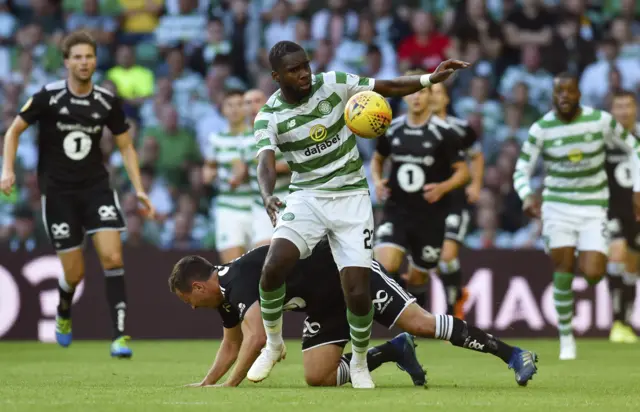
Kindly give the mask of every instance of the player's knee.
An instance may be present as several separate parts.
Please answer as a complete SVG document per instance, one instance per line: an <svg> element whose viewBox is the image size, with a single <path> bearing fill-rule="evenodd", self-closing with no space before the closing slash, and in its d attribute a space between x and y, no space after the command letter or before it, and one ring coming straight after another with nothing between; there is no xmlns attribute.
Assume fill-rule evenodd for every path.
<svg viewBox="0 0 640 412"><path fill-rule="evenodd" d="M588 267L590 268L583 268L582 271L583 274L590 284L594 284L599 282L601 280L605 273L605 271L600 268Z"/></svg>
<svg viewBox="0 0 640 412"><path fill-rule="evenodd" d="M442 248L440 256L440 261L448 264L449 263L456 261L458 258L458 251L457 247L448 247L446 246Z"/></svg>
<svg viewBox="0 0 640 412"><path fill-rule="evenodd" d="M329 377L314 371L305 371L305 380L308 386L314 387L318 387L335 386L336 384L336 379L333 379L333 383Z"/></svg>
<svg viewBox="0 0 640 412"><path fill-rule="evenodd" d="M123 262L122 253L119 251L113 251L115 252L110 252L103 254L100 258L104 269L111 269L120 268L123 266Z"/></svg>

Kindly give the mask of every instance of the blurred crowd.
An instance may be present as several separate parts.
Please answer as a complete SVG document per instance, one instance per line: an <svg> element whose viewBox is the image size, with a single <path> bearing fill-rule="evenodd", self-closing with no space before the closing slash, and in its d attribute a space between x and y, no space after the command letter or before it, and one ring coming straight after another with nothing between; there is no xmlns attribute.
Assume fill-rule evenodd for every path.
<svg viewBox="0 0 640 412"><path fill-rule="evenodd" d="M293 40L304 46L311 57L313 71L339 70L382 79L396 77L411 66L432 70L444 59L454 57L472 62L474 67L455 76L449 85L452 114L468 120L480 137L486 161L485 186L474 212L474 227L466 242L471 248L541 248L539 221L525 220L511 178L517 155L530 125L550 108L553 74L568 70L580 76L584 104L606 109L612 92L622 87L640 93L640 0L115 0L0 0L0 99L2 135L26 99L46 83L65 76L59 45L65 33L78 29L90 30L99 45L97 82L123 97L141 162L144 185L159 213L158 221L146 221L137 214L137 205L112 138L106 131L101 146L127 218L126 244L182 249L215 247L211 205L216 189L202 184L202 155L209 133L223 130L226 123L219 110L224 89L258 87L268 95L275 91L267 59L269 48L280 40ZM12 250L36 248L47 243L40 217L40 199L35 172L37 161L36 132L33 127L22 136L18 153L18 188L11 197L0 197L0 241ZM359 139L359 147L365 160L371 159L375 142ZM403 111L401 100L392 103L396 115Z"/></svg>

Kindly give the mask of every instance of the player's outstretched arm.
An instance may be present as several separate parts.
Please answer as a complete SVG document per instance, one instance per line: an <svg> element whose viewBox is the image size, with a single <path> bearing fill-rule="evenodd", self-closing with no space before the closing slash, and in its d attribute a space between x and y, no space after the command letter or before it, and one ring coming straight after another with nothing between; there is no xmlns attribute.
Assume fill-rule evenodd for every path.
<svg viewBox="0 0 640 412"><path fill-rule="evenodd" d="M273 195L277 176L275 156L275 152L272 150L264 150L259 153L259 160L257 168L257 174L261 197L262 197L266 210L274 226L275 226L277 219L277 214L279 210L283 205L279 198Z"/></svg>
<svg viewBox="0 0 640 412"><path fill-rule="evenodd" d="M142 202L146 209L146 214L148 218L153 218L155 214L155 210L148 197L145 191L141 181L138 157L132 142L132 140L128 131L117 135L116 135L114 140L120 151L122 156L124 165L136 193L138 200Z"/></svg>
<svg viewBox="0 0 640 412"><path fill-rule="evenodd" d="M471 64L460 60L446 60L441 63L432 74L404 76L389 80L375 80L374 91L386 97L399 97L409 95L433 84L442 82L449 78L456 70L468 68Z"/></svg>
<svg viewBox="0 0 640 412"><path fill-rule="evenodd" d="M250 368L258 357L262 348L266 343L266 335L262 320L259 302L255 302L247 311L241 325L243 337L242 343L235 366L226 382L223 386L238 386L245 378Z"/></svg>
<svg viewBox="0 0 640 412"><path fill-rule="evenodd" d="M17 116L14 120L5 134L4 138L2 174L0 180L0 189L5 195L9 195L15 182L15 160L19 142L20 135L27 129L29 125L21 116Z"/></svg>
<svg viewBox="0 0 640 412"><path fill-rule="evenodd" d="M205 378L201 382L190 385L195 387L215 385L229 370L235 362L238 356L243 339L243 334L240 325L238 325L232 328L224 328L223 339L217 353L213 363Z"/></svg>

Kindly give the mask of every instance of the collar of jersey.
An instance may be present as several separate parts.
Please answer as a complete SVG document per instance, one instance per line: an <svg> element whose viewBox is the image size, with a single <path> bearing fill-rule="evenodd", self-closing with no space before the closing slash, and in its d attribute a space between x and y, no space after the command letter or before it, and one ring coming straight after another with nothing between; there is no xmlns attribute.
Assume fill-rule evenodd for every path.
<svg viewBox="0 0 640 412"><path fill-rule="evenodd" d="M73 92L70 88L67 81L65 79L65 87L66 89L71 95L72 96L76 98L86 98L90 96L94 91L94 88L93 83L91 89L87 94L83 95L78 95Z"/></svg>
<svg viewBox="0 0 640 412"><path fill-rule="evenodd" d="M282 98L282 93L279 89L276 95L276 99L281 103L279 107L284 108L295 108L307 103L309 100L317 91L323 84L322 74L317 74L313 76L311 89L308 95L299 102L294 104L288 103Z"/></svg>

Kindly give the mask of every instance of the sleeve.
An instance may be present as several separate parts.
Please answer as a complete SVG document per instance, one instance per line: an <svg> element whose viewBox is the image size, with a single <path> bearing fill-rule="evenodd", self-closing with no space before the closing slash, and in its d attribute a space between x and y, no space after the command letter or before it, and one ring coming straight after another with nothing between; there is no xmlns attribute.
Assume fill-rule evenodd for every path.
<svg viewBox="0 0 640 412"><path fill-rule="evenodd" d="M206 147L203 154L204 160L211 163L216 161L217 153L217 149L216 145L217 139L217 134L212 133L208 136Z"/></svg>
<svg viewBox="0 0 640 412"><path fill-rule="evenodd" d="M42 90L30 97L20 110L19 115L26 123L31 124L38 122L48 106L47 96L46 91Z"/></svg>
<svg viewBox="0 0 640 412"><path fill-rule="evenodd" d="M523 200L532 193L530 182L530 178L534 169L542 148L542 140L541 136L542 130L537 123L534 123L529 130L529 136L522 146L520 154L516 164L513 177L514 187L521 200Z"/></svg>
<svg viewBox="0 0 640 412"><path fill-rule="evenodd" d="M640 192L640 143L636 137L631 133L623 128L621 124L617 122L613 116L606 112L603 112L603 119L606 123L605 130L605 142L608 144L612 144L620 148L630 155L631 175L633 182L633 192Z"/></svg>
<svg viewBox="0 0 640 412"><path fill-rule="evenodd" d="M465 153L462 146L460 136L451 129L444 129L442 132L444 139L443 138L445 155L449 164L451 165L465 160Z"/></svg>
<svg viewBox="0 0 640 412"><path fill-rule="evenodd" d="M270 114L264 111L266 107L263 108L256 117L254 123L254 137L256 142L257 148L256 156L264 150L270 150L275 151L277 147L277 127L273 118Z"/></svg>
<svg viewBox="0 0 640 412"><path fill-rule="evenodd" d="M218 309L218 313L219 313L222 319L223 327L229 329L234 327L240 324L241 320L238 311L229 303L225 301Z"/></svg>
<svg viewBox="0 0 640 412"><path fill-rule="evenodd" d="M260 267L259 266L255 276L250 276L249 272L239 269L239 276L234 280L238 284L228 290L227 300L235 310L237 310L239 320L242 321L247 311L254 303L259 301L259 286Z"/></svg>
<svg viewBox="0 0 640 412"><path fill-rule="evenodd" d="M347 99L360 92L365 91L370 91L374 90L375 80L367 77L362 77L353 74L337 71L333 71L331 72L323 73L323 79L325 84L346 85Z"/></svg>
<svg viewBox="0 0 640 412"><path fill-rule="evenodd" d="M391 152L390 137L386 132L384 135L380 136L377 138L376 147L376 152L385 157L386 157L390 156Z"/></svg>
<svg viewBox="0 0 640 412"><path fill-rule="evenodd" d="M119 135L128 131L129 129L129 124L127 123L124 111L122 107L122 102L120 98L116 98L111 102L112 106L109 112L108 116L105 121L106 125L113 134L115 136Z"/></svg>

